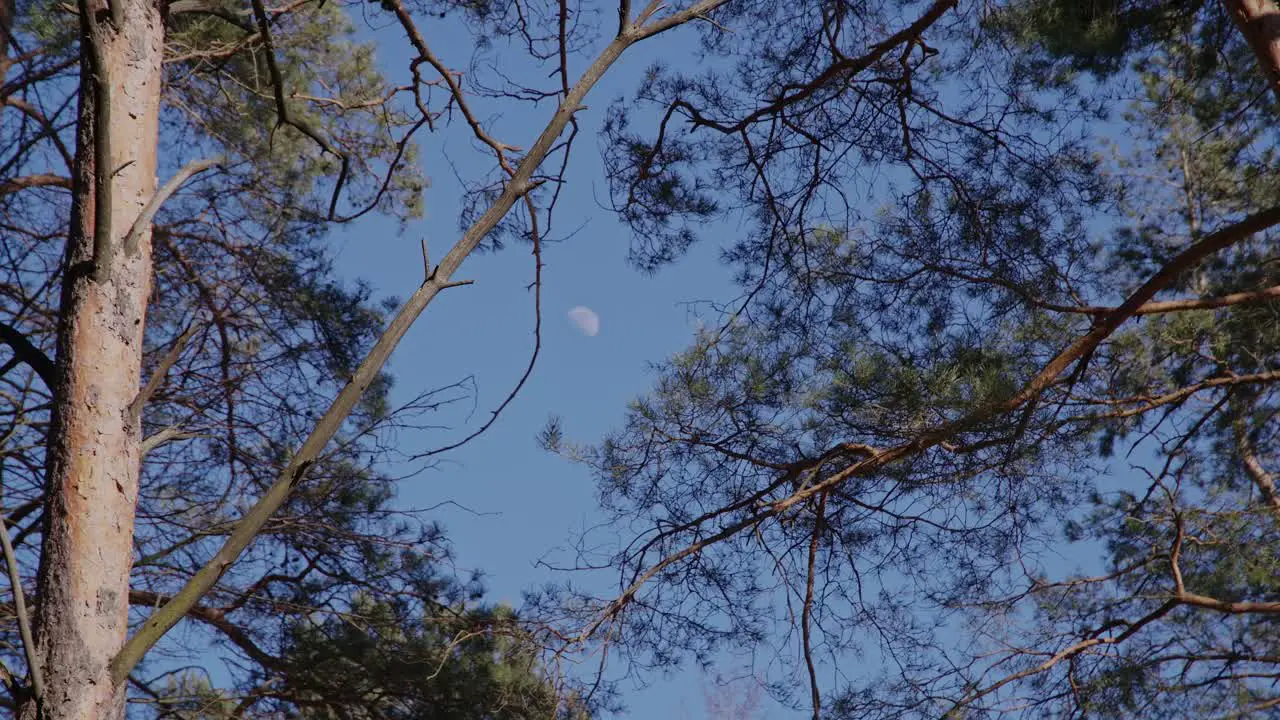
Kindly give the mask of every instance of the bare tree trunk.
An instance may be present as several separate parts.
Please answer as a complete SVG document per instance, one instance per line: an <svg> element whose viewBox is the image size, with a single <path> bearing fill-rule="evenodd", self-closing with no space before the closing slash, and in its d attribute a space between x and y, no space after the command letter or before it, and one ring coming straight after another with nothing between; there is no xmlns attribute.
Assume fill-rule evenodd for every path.
<svg viewBox="0 0 1280 720"><path fill-rule="evenodd" d="M163 30L160 8L154 0L114 0L121 5L107 11L82 1L82 73L73 203L58 331L54 419L49 439L47 477L48 498L39 580L40 609L36 624L36 640L43 663L45 691L40 715L46 720L100 720L124 717L124 683L113 683L108 664L126 641L129 584L140 461L140 427L130 407L139 389L145 311L151 288L151 244L149 227L130 248L124 245L131 225L155 192ZM30 702L22 717L36 716ZM105 109L109 123L98 116Z"/></svg>
<svg viewBox="0 0 1280 720"><path fill-rule="evenodd" d="M1273 0L1223 0L1224 5L1231 16L1252 48L1273 92L1280 100L1280 9Z"/></svg>

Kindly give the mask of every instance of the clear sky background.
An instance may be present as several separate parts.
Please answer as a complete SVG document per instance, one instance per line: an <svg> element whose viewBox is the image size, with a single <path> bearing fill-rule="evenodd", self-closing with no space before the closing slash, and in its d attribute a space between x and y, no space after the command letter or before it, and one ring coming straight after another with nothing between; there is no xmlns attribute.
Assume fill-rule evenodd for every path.
<svg viewBox="0 0 1280 720"><path fill-rule="evenodd" d="M542 353L530 381L490 431L443 457L440 465L399 485L398 502L405 507L425 507L451 501L475 513L447 505L430 514L446 527L460 571L483 570L490 599L519 605L522 590L565 577L534 564L572 541L577 531L600 522L594 484L587 470L540 450L535 438L552 414L561 417L567 438L590 443L621 424L628 401L645 392L654 379L649 366L684 347L692 338L694 322L688 302L731 299L738 293L717 258L717 245L732 238L733 226L720 227L686 259L650 278L625 263L631 235L607 209L609 192L600 165L598 133L604 108L617 97L630 95L645 68L660 55L669 62L697 40L687 28L634 48L589 96L564 193L556 212L556 237L572 236L544 248ZM406 451L422 450L455 441L483 423L520 377L533 346L533 260L528 245L512 244L499 253L472 256L454 278L475 280L475 285L446 291L430 306L392 357L391 370L397 379L392 399L402 403L422 391L474 375L479 390L473 414L467 419L471 405L438 416L453 429L398 433ZM425 195L427 217L400 233L394 223L376 218L334 233L340 274L369 282L378 297L407 296L421 281L420 237L427 238L433 259L439 260L457 238L462 191L456 177L474 180L492 169L492 155L479 150L464 126L419 136L423 165L432 182ZM649 677L647 687L624 683L625 718L705 718L704 678L695 666L675 675ZM540 107L477 102L478 114L490 121L499 140L527 148L555 109L549 102ZM377 42L380 67L391 82L408 82L409 46L398 25L388 25L385 15L356 21ZM454 21L419 18L420 28L435 53L452 68L466 69L473 53L472 36ZM531 69L522 50L497 45L486 55L509 74ZM571 323L566 313L582 304L600 315L600 333L587 337ZM774 720L800 715L762 699L762 709ZM589 61L581 57L571 60L571 77L581 72ZM736 675L742 664L723 671Z"/></svg>

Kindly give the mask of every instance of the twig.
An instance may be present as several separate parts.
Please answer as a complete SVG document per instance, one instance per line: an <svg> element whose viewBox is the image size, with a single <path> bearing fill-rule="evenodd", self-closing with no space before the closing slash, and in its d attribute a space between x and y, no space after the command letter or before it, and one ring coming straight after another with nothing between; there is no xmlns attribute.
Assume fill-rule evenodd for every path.
<svg viewBox="0 0 1280 720"><path fill-rule="evenodd" d="M171 368L177 361L181 353L190 339L195 333L199 326L194 321L177 339L174 344L161 360L143 388L138 393L130 404L129 413L135 419L139 418L143 408L158 388Z"/></svg>
<svg viewBox="0 0 1280 720"><path fill-rule="evenodd" d="M645 27L633 29L609 43L585 71L554 113L489 208L467 229L436 268L432 276L411 295L359 365L350 382L337 395L304 442L264 494L249 509L210 560L197 570L167 603L149 616L111 661L111 680L122 684L143 656L207 594L255 539L276 510L287 501L312 464L336 434L414 322L442 289L464 283L449 282L452 275L531 188L531 179L580 106L584 98L631 45L665 31L723 4L729 0L702 0L686 10L664 17ZM387 0L399 16L408 17L399 0ZM255 12L265 27L261 0L254 0Z"/></svg>
<svg viewBox="0 0 1280 720"><path fill-rule="evenodd" d="M825 510L828 493L822 493L818 498L813 530L808 553L806 587L802 609L801 628L804 659L806 664L809 679L813 720L821 720L821 698L812 651L812 620L817 559L825 520Z"/></svg>
<svg viewBox="0 0 1280 720"><path fill-rule="evenodd" d="M424 459L461 447L485 432L495 423L501 414L519 393L530 377L540 354L542 317L541 306L542 272L541 243L535 210L530 196L525 195L526 210L530 213L532 228L533 255L535 260L535 273L533 282L535 319L534 328L534 346L523 374L502 402L494 409L486 422L468 435L457 441L415 456L415 459Z"/></svg>
<svg viewBox="0 0 1280 720"><path fill-rule="evenodd" d="M1262 463L1257 454L1244 420L1244 409L1236 410L1236 416L1232 423L1236 446L1242 465L1258 489L1263 501L1278 518L1280 518L1280 496L1277 492L1277 484L1274 476Z"/></svg>
<svg viewBox="0 0 1280 720"><path fill-rule="evenodd" d="M44 695L44 683L31 628L30 618L27 608L18 565L2 512L0 512L0 546L2 546L9 577L20 634L28 666L33 695L38 709Z"/></svg>
<svg viewBox="0 0 1280 720"><path fill-rule="evenodd" d="M192 176L223 163L222 157L215 158L192 161L186 164L156 192L132 224L124 244L126 255L130 256L136 253L139 240L142 234L150 225L155 215L163 204Z"/></svg>

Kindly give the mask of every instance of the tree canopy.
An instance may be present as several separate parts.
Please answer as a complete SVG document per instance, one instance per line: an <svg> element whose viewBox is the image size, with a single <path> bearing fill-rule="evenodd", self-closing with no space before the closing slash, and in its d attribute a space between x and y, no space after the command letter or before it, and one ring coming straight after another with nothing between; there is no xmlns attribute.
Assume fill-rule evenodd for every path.
<svg viewBox="0 0 1280 720"><path fill-rule="evenodd" d="M735 652L778 658L769 679L778 697L819 717L1265 717L1279 706L1275 618L1280 609L1280 500L1275 486L1278 348L1275 224L1280 220L1275 178L1277 90L1271 3L1023 1L1007 3L756 3L725 8L705 35L701 68L659 67L607 127L613 201L635 231L634 258L645 269L675 261L709 220L737 213L754 219L753 228L723 248L743 295L708 312L712 327L660 368L656 386L631 406L625 426L596 445L568 442L554 423L542 437L548 446L593 468L613 527L641 527L583 563L619 569L616 595L583 594L569 585L544 595L546 605L579 608L586 637L615 636L637 662L660 665ZM600 548L608 538L588 535L581 548ZM647 105L657 123L631 121Z"/></svg>
<svg viewBox="0 0 1280 720"><path fill-rule="evenodd" d="M132 715L189 718L581 718L610 708L607 661L660 669L740 652L773 658L764 686L813 718L1270 717L1280 708L1278 408L1277 113L1280 109L1280 13L1273 0L965 0L474 1L79 0L0 3L0 343L0 475L12 601L0 618L3 704L15 717L84 720ZM601 442L570 441L552 421L541 440L595 473L607 520L576 549L584 568L617 573L610 593L564 580L514 609L486 602L476 580L452 575L443 530L393 501L398 460L424 465L456 444L419 452L397 430L429 437L432 412L466 398L467 387L443 378L396 406L386 363L396 345L472 254L518 245L532 251L535 340L526 379L541 348L542 251L553 227L579 135L598 130L610 208L632 233L631 262L646 273L680 262L697 243L717 243L742 292L707 309L708 328L659 366L656 383ZM372 288L339 279L330 230L378 215L414 229L428 183L419 148L428 141L476 150L486 169L466 179L457 240L433 263L423 241L423 280L401 301L375 302ZM591 91L630 49L645 42L666 50L593 129L578 119ZM440 21L477 54L501 46L500 62L442 58L419 25ZM546 123L517 138L500 137L496 117L515 106ZM378 55L392 38L408 53L405 67L387 68ZM585 654L597 672L552 670ZM485 432L524 381L469 436Z"/></svg>
<svg viewBox="0 0 1280 720"><path fill-rule="evenodd" d="M374 41L359 36L350 18L360 5L167 2L157 174L182 178L185 169L204 164L154 215L154 255L139 386L141 468L128 594L134 626L167 603L216 552L257 497L264 494L377 338L396 302L374 302L371 288L338 278L329 228L374 213L406 223L420 219L425 179L414 134L441 121L447 103L426 97L430 83L397 85L376 64ZM395 505L391 430L419 430L434 410L467 397L465 385L443 383L396 407L390 402L391 375L377 373L327 449L308 464L309 475L268 522L250 551L184 614L183 637L161 645L127 677L132 717L481 718L581 717L582 707L549 673L512 610L485 602L478 580L452 575L449 545L429 515ZM4 505L26 598L39 614L42 599L35 580L51 561L40 545L48 523L48 432L60 405L54 347L66 313L67 235L74 201L77 106L84 41L73 9L55 2L6 4L0 173L0 218L4 257L0 265L0 329L11 353L2 367L3 439L0 452ZM9 602L3 621L6 707L13 714L35 694L15 607ZM484 8L442 5L417 11L469 13L478 23Z"/></svg>

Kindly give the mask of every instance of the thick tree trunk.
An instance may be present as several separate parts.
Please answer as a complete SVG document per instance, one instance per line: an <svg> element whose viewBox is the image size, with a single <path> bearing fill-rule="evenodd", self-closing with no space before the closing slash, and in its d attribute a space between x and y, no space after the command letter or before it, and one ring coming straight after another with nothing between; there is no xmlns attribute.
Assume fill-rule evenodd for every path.
<svg viewBox="0 0 1280 720"><path fill-rule="evenodd" d="M1273 0L1223 0L1224 5L1249 43L1253 50L1273 92L1280 100L1280 9Z"/></svg>
<svg viewBox="0 0 1280 720"><path fill-rule="evenodd" d="M124 689L110 681L109 663L126 640L129 584L140 461L140 428L129 407L138 393L145 312L151 288L151 233L144 232L131 252L124 244L131 225L155 192L163 30L160 8L154 0L117 0L119 28L113 26L107 9L81 21L99 27L101 56L94 62L87 24L82 35L82 77L73 205L67 249L57 349L57 389L48 450L48 496L40 571L36 639L44 669L44 720L104 720L123 717ZM107 212L96 212L96 143L106 141L110 168ZM104 127L95 121L104 97L111 122ZM105 90L98 85L99 61L107 79ZM108 225L95 250L95 232ZM24 708L23 717L33 717L35 708ZM109 241L111 251L103 253L103 239Z"/></svg>

